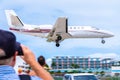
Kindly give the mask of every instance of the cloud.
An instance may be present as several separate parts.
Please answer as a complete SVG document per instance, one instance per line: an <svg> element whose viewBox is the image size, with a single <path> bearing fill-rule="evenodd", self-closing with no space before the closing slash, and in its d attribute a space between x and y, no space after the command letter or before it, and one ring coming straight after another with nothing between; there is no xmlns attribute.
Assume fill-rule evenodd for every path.
<svg viewBox="0 0 120 80"><path fill-rule="evenodd" d="M114 53L94 53L96 54L91 54L87 56L92 57L97 58L95 57L102 58L108 58L119 59L120 57L118 54Z"/></svg>
<svg viewBox="0 0 120 80"><path fill-rule="evenodd" d="M48 67L51 67L52 60L53 59L50 58L46 59L46 63L50 66Z"/></svg>

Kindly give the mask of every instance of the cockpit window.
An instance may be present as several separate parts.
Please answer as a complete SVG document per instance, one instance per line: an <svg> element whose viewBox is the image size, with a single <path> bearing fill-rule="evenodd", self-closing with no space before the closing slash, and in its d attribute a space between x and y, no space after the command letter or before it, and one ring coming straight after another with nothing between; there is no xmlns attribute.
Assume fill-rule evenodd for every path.
<svg viewBox="0 0 120 80"><path fill-rule="evenodd" d="M93 27L92 26L93 29L98 30L99 30L99 28Z"/></svg>

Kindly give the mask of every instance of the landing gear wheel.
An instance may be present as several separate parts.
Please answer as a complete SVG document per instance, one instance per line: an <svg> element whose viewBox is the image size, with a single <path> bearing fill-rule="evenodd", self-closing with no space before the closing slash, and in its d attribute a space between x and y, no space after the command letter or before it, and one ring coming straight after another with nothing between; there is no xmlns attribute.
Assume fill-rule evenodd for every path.
<svg viewBox="0 0 120 80"><path fill-rule="evenodd" d="M59 36L58 35L57 40L61 40L62 38L63 37Z"/></svg>
<svg viewBox="0 0 120 80"><path fill-rule="evenodd" d="M61 35L57 36L56 43L56 47L59 47L60 46L59 41L63 38L60 36Z"/></svg>
<svg viewBox="0 0 120 80"><path fill-rule="evenodd" d="M105 40L102 40L101 43L104 44L105 42Z"/></svg>
<svg viewBox="0 0 120 80"><path fill-rule="evenodd" d="M56 43L56 47L59 47L61 45L58 43Z"/></svg>

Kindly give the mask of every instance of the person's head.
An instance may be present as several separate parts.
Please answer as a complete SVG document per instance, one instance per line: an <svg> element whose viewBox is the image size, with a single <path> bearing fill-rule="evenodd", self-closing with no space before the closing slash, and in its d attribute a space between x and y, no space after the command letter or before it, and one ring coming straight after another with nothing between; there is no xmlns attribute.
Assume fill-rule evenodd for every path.
<svg viewBox="0 0 120 80"><path fill-rule="evenodd" d="M44 66L46 64L45 59L43 56L39 56L38 59L38 61L41 66Z"/></svg>
<svg viewBox="0 0 120 80"><path fill-rule="evenodd" d="M17 44L15 35L11 32L3 30L0 29L0 65L7 65L14 66L15 64L17 52L16 53L16 48Z"/></svg>

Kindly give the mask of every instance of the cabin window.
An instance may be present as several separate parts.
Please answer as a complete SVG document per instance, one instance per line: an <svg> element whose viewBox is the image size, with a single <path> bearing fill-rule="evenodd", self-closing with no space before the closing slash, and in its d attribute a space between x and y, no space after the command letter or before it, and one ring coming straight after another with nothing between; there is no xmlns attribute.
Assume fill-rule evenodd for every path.
<svg viewBox="0 0 120 80"><path fill-rule="evenodd" d="M84 29L84 27L81 27L81 29Z"/></svg>
<svg viewBox="0 0 120 80"><path fill-rule="evenodd" d="M69 28L72 29L72 27Z"/></svg>

